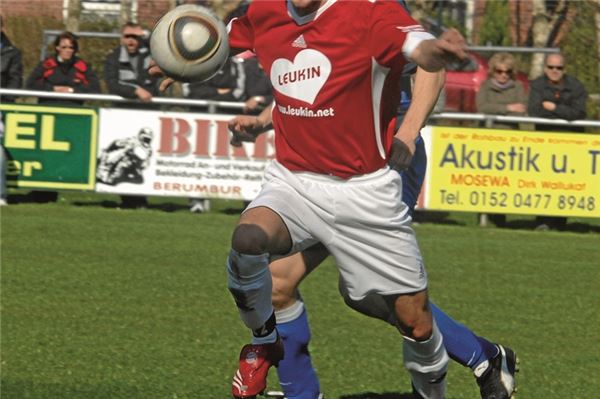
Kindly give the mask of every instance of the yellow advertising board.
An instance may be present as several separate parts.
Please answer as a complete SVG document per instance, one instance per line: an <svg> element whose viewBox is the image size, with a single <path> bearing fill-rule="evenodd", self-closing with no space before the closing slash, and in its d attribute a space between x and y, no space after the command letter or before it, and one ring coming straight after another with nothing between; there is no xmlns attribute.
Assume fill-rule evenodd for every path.
<svg viewBox="0 0 600 399"><path fill-rule="evenodd" d="M429 146L429 175L427 181L426 209L437 210L565 216L600 217L600 135L572 133L559 133L451 127L432 127Z"/></svg>

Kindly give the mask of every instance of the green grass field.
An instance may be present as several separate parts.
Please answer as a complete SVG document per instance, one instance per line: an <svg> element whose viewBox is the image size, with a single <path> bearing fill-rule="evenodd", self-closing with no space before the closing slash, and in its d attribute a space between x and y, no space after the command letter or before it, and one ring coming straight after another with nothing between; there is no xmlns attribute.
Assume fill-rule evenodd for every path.
<svg viewBox="0 0 600 399"><path fill-rule="evenodd" d="M1 333L1 399L46 398L141 398L229 398L230 379L235 368L239 349L249 338L226 287L225 261L228 251L230 234L239 214L240 203L220 201L209 214L189 214L182 205L159 205L147 210L121 210L111 207L114 198L100 200L101 196L80 194L64 196L58 204L18 204L2 208ZM421 223L416 228L429 272L432 300L457 319L469 325L478 333L515 349L521 360L518 398L594 398L600 391L600 220L571 220L580 232L535 232L528 229L478 228L473 214L448 215L443 223ZM313 327L312 351L326 398L404 398L410 390L408 374L403 370L400 336L393 328L346 309L337 292L337 271L330 260L304 282L303 291ZM447 397L451 399L480 397L471 371L453 363L449 372ZM512 227L528 224L515 217ZM278 388L274 370L269 385Z"/></svg>

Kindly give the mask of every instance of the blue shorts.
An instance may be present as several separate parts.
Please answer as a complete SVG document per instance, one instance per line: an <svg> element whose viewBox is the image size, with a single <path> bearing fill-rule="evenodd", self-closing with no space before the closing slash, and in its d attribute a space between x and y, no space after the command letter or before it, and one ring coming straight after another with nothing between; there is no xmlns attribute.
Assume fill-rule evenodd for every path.
<svg viewBox="0 0 600 399"><path fill-rule="evenodd" d="M402 191L402 200L409 208L411 212L413 211L423 184L427 166L427 155L422 137L419 135L415 141L416 149L409 168L400 172L403 184Z"/></svg>

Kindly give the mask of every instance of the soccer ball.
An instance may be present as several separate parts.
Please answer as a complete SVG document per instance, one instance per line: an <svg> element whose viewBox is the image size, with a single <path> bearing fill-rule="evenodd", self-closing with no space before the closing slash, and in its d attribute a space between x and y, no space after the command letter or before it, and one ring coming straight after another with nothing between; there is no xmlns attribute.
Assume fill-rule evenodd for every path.
<svg viewBox="0 0 600 399"><path fill-rule="evenodd" d="M204 81L210 78L221 69L229 55L229 48L227 31L225 26L211 11L204 7L193 5L181 5L166 13L156 24L150 38L150 50L152 57L156 63L166 75L176 80L185 82L196 81Z"/></svg>

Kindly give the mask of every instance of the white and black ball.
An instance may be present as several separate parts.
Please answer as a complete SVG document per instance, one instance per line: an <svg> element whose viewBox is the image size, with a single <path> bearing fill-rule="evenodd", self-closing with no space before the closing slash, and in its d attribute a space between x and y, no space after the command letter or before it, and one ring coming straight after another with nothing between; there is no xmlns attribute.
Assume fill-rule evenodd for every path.
<svg viewBox="0 0 600 399"><path fill-rule="evenodd" d="M166 75L180 81L186 82L207 80L220 70L229 56L229 47L226 26L211 11L204 7L193 5L183 5L175 8L167 13L158 21L153 30L150 39L150 50L153 58L156 63Z"/></svg>

